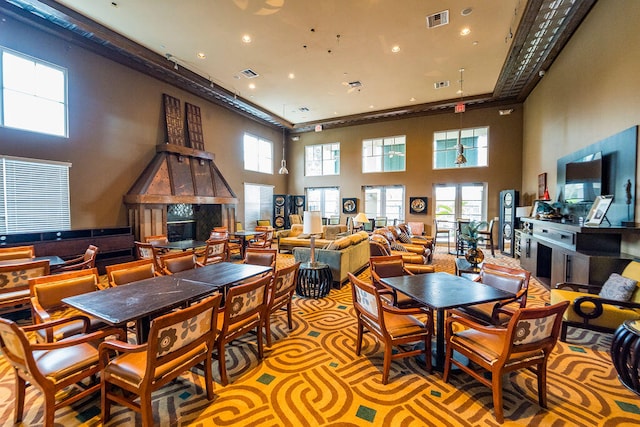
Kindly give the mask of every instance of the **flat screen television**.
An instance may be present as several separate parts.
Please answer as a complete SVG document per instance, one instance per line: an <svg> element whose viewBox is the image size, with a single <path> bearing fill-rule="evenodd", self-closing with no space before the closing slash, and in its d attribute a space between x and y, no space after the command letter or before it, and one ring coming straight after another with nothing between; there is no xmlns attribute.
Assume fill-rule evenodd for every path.
<svg viewBox="0 0 640 427"><path fill-rule="evenodd" d="M565 175L565 200L570 203L587 202L592 202L596 200L597 196L601 195L602 187L602 152L595 152L566 164Z"/></svg>

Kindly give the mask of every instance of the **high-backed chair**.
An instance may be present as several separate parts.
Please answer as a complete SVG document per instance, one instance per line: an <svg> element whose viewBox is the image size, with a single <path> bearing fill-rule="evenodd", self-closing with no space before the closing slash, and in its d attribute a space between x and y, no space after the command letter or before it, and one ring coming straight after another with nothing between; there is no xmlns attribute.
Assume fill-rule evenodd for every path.
<svg viewBox="0 0 640 427"><path fill-rule="evenodd" d="M381 298L389 304L400 308L417 307L424 307L409 296L386 285L380 280L383 278L415 274L406 269L401 255L391 255L389 256L372 256L369 260L370 271L373 285L377 288Z"/></svg>
<svg viewBox="0 0 640 427"><path fill-rule="evenodd" d="M161 244L165 244L169 243L167 235L155 235L153 236L149 236L145 237L145 243L149 243L155 246L156 245Z"/></svg>
<svg viewBox="0 0 640 427"><path fill-rule="evenodd" d="M257 219L256 225L259 227L263 226L266 227L271 227L271 221L268 219L259 219L258 221Z"/></svg>
<svg viewBox="0 0 640 427"><path fill-rule="evenodd" d="M105 267L109 285L112 287L123 285L128 283L154 277L161 274L156 271L155 261L152 259L141 259L139 260L123 263L109 265Z"/></svg>
<svg viewBox="0 0 640 427"><path fill-rule="evenodd" d="M527 297L530 278L530 272L519 268L514 268L492 264L484 263L481 268L477 281L482 283L514 294L514 297L496 302L478 304L470 306L456 308L454 311L463 316L469 317L479 322L489 325L502 325L508 323L514 311L520 308L526 307Z"/></svg>
<svg viewBox="0 0 640 427"><path fill-rule="evenodd" d="M66 305L62 300L67 297L98 291L100 281L97 268L86 270L73 271L29 279L33 322L37 324L68 317L83 315L89 318L90 323L89 328L90 332L107 327L104 322L96 318L88 316L76 309ZM38 331L40 340L50 342L61 340L81 332L84 327L83 321L69 322L62 326L50 328Z"/></svg>
<svg viewBox="0 0 640 427"><path fill-rule="evenodd" d="M274 229L270 226L257 226L255 230L261 234L256 235L255 239L249 241L247 247L256 248L271 248L274 234Z"/></svg>
<svg viewBox="0 0 640 427"><path fill-rule="evenodd" d="M205 385L208 401L214 398L212 367L212 352L214 347L218 310L222 295L218 294L187 307L156 318L152 321L148 342L140 345L132 345L122 341L105 341L99 346L102 396L101 401L103 424L110 420L111 401L123 405L141 414L142 426L151 426L155 425L152 410L151 395L185 372L196 366L202 366L205 374ZM109 359L114 350L118 353L117 358Z"/></svg>
<svg viewBox="0 0 640 427"><path fill-rule="evenodd" d="M84 254L72 259L66 260L64 264L56 266L51 268L52 273L59 273L69 271L81 270L86 269L93 269L95 266L96 259L99 249L93 245L89 245L87 249Z"/></svg>
<svg viewBox="0 0 640 427"><path fill-rule="evenodd" d="M447 253L450 253L451 233L451 229L445 228L440 225L438 220L434 220L434 249L438 242L439 237L445 237L447 242Z"/></svg>
<svg viewBox="0 0 640 427"><path fill-rule="evenodd" d="M19 246L4 248L0 248L0 261L22 259L28 260L35 257L35 250L33 245L29 245L25 246Z"/></svg>
<svg viewBox="0 0 640 427"><path fill-rule="evenodd" d="M433 318L430 312L418 308L406 309L400 309L387 304L380 298L380 293L376 287L355 277L352 273L347 273L352 286L353 304L358 322L356 344L356 353L359 357L361 352L363 335L365 328L375 335L384 346L384 357L382 383L387 384L392 359L416 356L422 354L425 358L427 370L431 373L431 344L433 325ZM410 350L402 350L405 344L424 343L424 348L413 348ZM425 324L413 315L427 315ZM392 351L394 347L398 350L396 354Z"/></svg>
<svg viewBox="0 0 640 427"><path fill-rule="evenodd" d="M177 252L170 252L160 256L159 259L159 263L162 269L162 273L169 275L179 272L200 267L202 266L198 261L195 253L192 249L191 251Z"/></svg>
<svg viewBox="0 0 640 427"><path fill-rule="evenodd" d="M270 319L272 315L282 308L286 308L287 314L287 322L289 330L293 329L292 318L292 300L295 292L300 262L288 267L275 271L271 285L268 292L267 311L265 317L265 329L267 342L267 346L270 347L272 342L271 327Z"/></svg>
<svg viewBox="0 0 640 427"><path fill-rule="evenodd" d="M226 368L225 351L225 346L232 341L254 330L256 330L258 346L258 356L261 361L263 357L263 341L262 328L265 321L267 306L267 292L273 276L268 275L246 283L231 287L227 293L224 306L219 315L218 322L219 331L216 344L221 382L225 386L229 382Z"/></svg>
<svg viewBox="0 0 640 427"><path fill-rule="evenodd" d="M612 274L602 287L595 285L571 283L559 283L550 291L550 302L553 304L564 301L569 301L569 307L564 314L563 319L560 339L565 342L568 326L606 333L613 333L624 321L640 319L640 261L630 261L622 272ZM610 285L612 291L606 290Z"/></svg>
<svg viewBox="0 0 640 427"><path fill-rule="evenodd" d="M290 214L289 217L290 225L297 224L303 224L301 215L297 214Z"/></svg>
<svg viewBox="0 0 640 427"><path fill-rule="evenodd" d="M153 260L155 264L155 268L157 272L161 272L162 268L159 263L159 256L161 255L160 251L156 248L150 243L136 241L134 242L136 255L137 259L148 259Z"/></svg>
<svg viewBox="0 0 640 427"><path fill-rule="evenodd" d="M0 288L0 306L5 312L19 310L24 304L28 304L30 301L29 279L36 277L48 275L50 271L48 259L41 261L34 261L24 262L8 265L0 265L0 281L3 285Z"/></svg>
<svg viewBox="0 0 640 427"><path fill-rule="evenodd" d="M245 257L243 260L243 264L249 264L265 266L271 267L274 272L276 268L277 249L267 248L268 249L258 248L247 248L245 252Z"/></svg>
<svg viewBox="0 0 640 427"><path fill-rule="evenodd" d="M87 334L88 320L82 316L59 319L54 321L21 327L11 320L0 318L0 349L15 373L15 384L14 423L18 424L23 420L25 397L25 390L28 383L42 392L44 403L44 417L37 422L46 427L54 427L55 412L62 407L70 405L98 391L100 387L100 382L84 383L82 387L77 387L77 393L58 393L63 390L89 378L95 378L99 372L97 344L106 337L113 335L125 340L124 332L118 329L107 329ZM45 330L51 328L63 328L66 323L81 321L85 327L79 335L54 343L32 343L28 334L35 333L39 335Z"/></svg>
<svg viewBox="0 0 640 427"><path fill-rule="evenodd" d="M206 241L206 247L201 253L197 253L198 261L201 265L205 265L218 263L228 261L229 257L229 244L227 239L210 239Z"/></svg>
<svg viewBox="0 0 640 427"><path fill-rule="evenodd" d="M536 375L538 383L538 398L540 406L547 408L546 389L546 371L548 358L557 342L563 313L568 305L568 301L554 305L537 308L523 308L516 310L506 327L485 326L454 314L446 318L446 355L443 380L448 383L452 363L483 384L492 388L495 418L501 424L504 420L502 398L503 376L509 372L529 367ZM468 362L456 360L453 356L454 350L484 370L491 373L490 379L473 369ZM464 329L452 327L455 324L462 325Z"/></svg>
<svg viewBox="0 0 640 427"><path fill-rule="evenodd" d="M492 218L494 219L491 219L488 226L486 230L479 230L478 233L490 247L492 256L495 256L494 247L493 233L494 225L496 221L496 218Z"/></svg>

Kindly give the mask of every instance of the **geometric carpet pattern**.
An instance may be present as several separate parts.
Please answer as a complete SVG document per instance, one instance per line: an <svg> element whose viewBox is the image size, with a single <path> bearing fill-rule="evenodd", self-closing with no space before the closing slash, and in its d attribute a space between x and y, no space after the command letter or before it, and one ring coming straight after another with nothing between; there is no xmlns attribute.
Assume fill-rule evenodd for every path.
<svg viewBox="0 0 640 427"><path fill-rule="evenodd" d="M255 336L246 336L228 346L226 359L231 384L220 386L216 360L214 361L215 399L210 403L206 398L202 373L196 370L185 374L153 395L153 410L156 425L168 426L495 426L491 391L464 373L454 372L448 384L443 383L441 373L427 373L422 364L413 357L392 361L388 385L381 384L383 348L371 334L366 334L361 357L355 355L356 322L354 318L349 284L333 290L323 299L294 298L294 330L288 331L284 311L272 320L273 346L266 349L263 362L258 361ZM504 381L504 398L505 426L636 426L640 424L640 398L625 388L618 380L609 355L611 335L569 328L567 343L558 342L548 366L548 409L541 409L537 402L537 387L535 376L526 370L508 374ZM56 426L101 426L99 393L72 406L56 411ZM11 425L13 419L14 377L3 357L0 357L0 425ZM42 398L37 390L29 388L26 396L24 425L41 425L43 415ZM122 406L114 405L109 426L140 426L140 416ZM548 299L548 291L533 279L528 301L531 306L544 304ZM434 262L438 271L453 271L453 257L437 251ZM494 258L487 254L486 261L507 265L517 265L517 260L499 255ZM280 267L293 262L292 256L283 254L277 259ZM359 276L367 279L370 273L365 269Z"/></svg>

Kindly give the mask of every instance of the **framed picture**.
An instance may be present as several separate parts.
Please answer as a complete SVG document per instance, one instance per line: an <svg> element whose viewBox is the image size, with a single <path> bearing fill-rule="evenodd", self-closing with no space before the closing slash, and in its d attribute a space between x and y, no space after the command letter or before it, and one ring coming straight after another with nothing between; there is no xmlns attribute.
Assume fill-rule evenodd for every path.
<svg viewBox="0 0 640 427"><path fill-rule="evenodd" d="M547 173L543 173L538 175L538 198L540 199L544 197L544 193L547 186Z"/></svg>
<svg viewBox="0 0 640 427"><path fill-rule="evenodd" d="M413 214L427 214L427 197L410 197L410 213Z"/></svg>
<svg viewBox="0 0 640 427"><path fill-rule="evenodd" d="M590 210L585 222L585 226L599 226L602 222L605 217L608 210L613 200L613 195L606 195L602 196L598 196L594 202Z"/></svg>
<svg viewBox="0 0 640 427"><path fill-rule="evenodd" d="M346 214L352 214L356 212L357 210L357 198L343 198L342 201L343 209L343 213Z"/></svg>

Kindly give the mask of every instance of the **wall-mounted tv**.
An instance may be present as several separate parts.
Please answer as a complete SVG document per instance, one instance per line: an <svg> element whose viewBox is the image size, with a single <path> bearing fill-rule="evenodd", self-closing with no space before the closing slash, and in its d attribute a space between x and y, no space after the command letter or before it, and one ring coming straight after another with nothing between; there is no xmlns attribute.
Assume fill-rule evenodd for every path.
<svg viewBox="0 0 640 427"><path fill-rule="evenodd" d="M602 153L599 151L590 154L566 164L565 169L565 182L564 195L565 201L570 203L587 202L592 202L596 200L597 196L601 195L602 187L602 173L603 169L602 162Z"/></svg>

